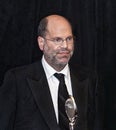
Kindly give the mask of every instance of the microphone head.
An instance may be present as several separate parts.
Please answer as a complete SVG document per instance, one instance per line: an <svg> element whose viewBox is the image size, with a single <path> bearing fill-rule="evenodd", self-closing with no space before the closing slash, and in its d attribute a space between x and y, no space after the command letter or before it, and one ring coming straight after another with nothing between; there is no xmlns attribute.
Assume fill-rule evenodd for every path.
<svg viewBox="0 0 116 130"><path fill-rule="evenodd" d="M66 100L65 105L65 110L70 122L74 122L76 117L77 117L77 107L74 99L73 96L68 96L70 97Z"/></svg>

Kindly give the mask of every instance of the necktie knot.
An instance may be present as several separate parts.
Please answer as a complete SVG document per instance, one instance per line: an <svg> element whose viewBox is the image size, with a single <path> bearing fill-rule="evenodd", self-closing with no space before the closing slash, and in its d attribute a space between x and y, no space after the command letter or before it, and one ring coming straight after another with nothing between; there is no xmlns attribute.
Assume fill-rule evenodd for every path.
<svg viewBox="0 0 116 130"><path fill-rule="evenodd" d="M54 75L61 83L64 82L65 82L64 79L64 74L60 73L55 73Z"/></svg>

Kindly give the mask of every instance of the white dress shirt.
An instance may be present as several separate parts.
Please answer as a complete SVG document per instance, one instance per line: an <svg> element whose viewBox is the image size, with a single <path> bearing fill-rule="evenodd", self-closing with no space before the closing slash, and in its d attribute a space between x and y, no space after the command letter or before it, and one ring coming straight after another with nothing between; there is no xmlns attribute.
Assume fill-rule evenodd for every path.
<svg viewBox="0 0 116 130"><path fill-rule="evenodd" d="M55 112L57 121L58 123L58 90L59 80L53 75L56 73L63 73L65 76L65 81L69 95L72 95L72 90L71 83L70 72L68 64L67 64L63 70L59 72L58 72L49 65L46 61L43 55L42 60L42 64L47 78L50 91L52 99Z"/></svg>

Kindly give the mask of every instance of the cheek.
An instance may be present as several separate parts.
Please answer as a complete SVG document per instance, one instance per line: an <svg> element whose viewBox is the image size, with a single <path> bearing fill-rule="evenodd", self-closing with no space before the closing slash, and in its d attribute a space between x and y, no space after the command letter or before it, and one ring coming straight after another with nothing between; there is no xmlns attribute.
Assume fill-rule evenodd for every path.
<svg viewBox="0 0 116 130"><path fill-rule="evenodd" d="M74 50L74 44L72 44L68 46L68 48L71 52L72 51Z"/></svg>
<svg viewBox="0 0 116 130"><path fill-rule="evenodd" d="M46 44L45 43L43 50L46 54L53 54L57 51L56 50L53 46Z"/></svg>

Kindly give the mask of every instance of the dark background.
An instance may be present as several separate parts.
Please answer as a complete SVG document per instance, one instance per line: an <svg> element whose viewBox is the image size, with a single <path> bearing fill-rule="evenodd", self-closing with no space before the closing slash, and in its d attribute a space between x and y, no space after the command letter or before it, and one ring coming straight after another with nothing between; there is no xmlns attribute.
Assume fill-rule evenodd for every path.
<svg viewBox="0 0 116 130"><path fill-rule="evenodd" d="M77 38L75 44L75 53L72 62L76 64L80 64L85 66L90 67L96 71L97 73L103 77L103 79L105 90L105 97L106 101L105 110L105 130L116 130L116 98L115 94L116 88L115 78L114 74L116 69L116 59L115 61L116 53L115 49L116 39L116 0L0 0L0 84L2 84L4 75L6 71L17 66L28 64L40 59L42 54L38 48L37 43L37 27L38 23L42 17L46 16L46 15L55 13L60 14L66 17L71 21L74 28L74 33Z"/></svg>

